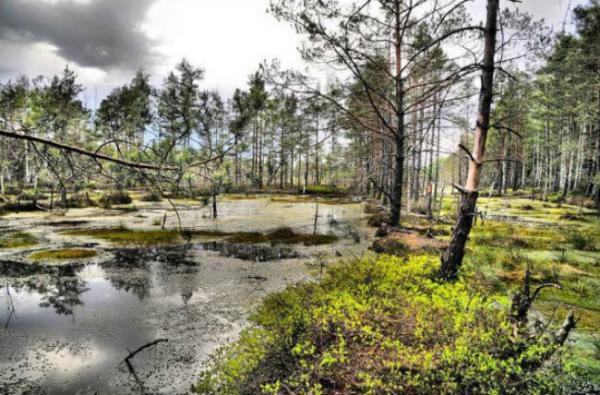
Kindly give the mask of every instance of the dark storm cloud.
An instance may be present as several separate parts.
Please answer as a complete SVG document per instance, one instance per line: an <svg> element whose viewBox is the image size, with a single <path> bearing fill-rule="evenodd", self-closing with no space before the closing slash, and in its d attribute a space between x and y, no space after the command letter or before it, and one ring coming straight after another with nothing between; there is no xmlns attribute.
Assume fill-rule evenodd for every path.
<svg viewBox="0 0 600 395"><path fill-rule="evenodd" d="M85 3L69 1L48 2L39 0L0 0L0 40L16 42L25 45L40 42L50 43L58 48L58 54L68 60L83 66L105 69L134 69L150 61L152 57L152 41L138 29L149 7L156 0L95 0Z"/></svg>

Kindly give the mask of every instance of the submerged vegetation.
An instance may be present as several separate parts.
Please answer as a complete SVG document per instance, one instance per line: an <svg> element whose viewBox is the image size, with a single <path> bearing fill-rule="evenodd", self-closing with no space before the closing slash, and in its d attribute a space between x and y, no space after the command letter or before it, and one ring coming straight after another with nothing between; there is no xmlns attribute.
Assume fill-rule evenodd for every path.
<svg viewBox="0 0 600 395"><path fill-rule="evenodd" d="M39 241L35 237L28 233L20 232L16 233L11 233L0 235L0 249L19 248L33 246L37 245Z"/></svg>

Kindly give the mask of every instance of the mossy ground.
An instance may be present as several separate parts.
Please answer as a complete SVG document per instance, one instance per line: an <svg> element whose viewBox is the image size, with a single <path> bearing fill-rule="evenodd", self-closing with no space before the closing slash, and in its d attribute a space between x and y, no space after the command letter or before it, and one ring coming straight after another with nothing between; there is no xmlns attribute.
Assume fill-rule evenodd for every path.
<svg viewBox="0 0 600 395"><path fill-rule="evenodd" d="M534 307L546 317L552 317L556 321L561 320L569 310L574 310L579 319L573 357L569 362L600 377L600 352L592 355L579 346L581 342L593 343L600 341L600 221L597 216L597 211L581 206L510 197L506 198L481 198L478 210L489 215L503 215L506 220L500 221L478 220L472 231L467 248L464 271L483 292L499 292L510 295L522 284L526 267L531 267L535 283L551 282L560 285L561 289L544 290ZM439 229L450 230L451 225L435 225ZM438 236L443 240L450 236Z"/></svg>
<svg viewBox="0 0 600 395"><path fill-rule="evenodd" d="M66 249L46 250L36 252L30 255L28 258L34 261L59 260L74 260L79 259L90 258L96 256L97 252L93 250L87 249L70 248Z"/></svg>
<svg viewBox="0 0 600 395"><path fill-rule="evenodd" d="M20 232L15 233L11 233L1 236L0 237L0 249L19 248L34 246L38 244L38 241L35 237L28 233Z"/></svg>

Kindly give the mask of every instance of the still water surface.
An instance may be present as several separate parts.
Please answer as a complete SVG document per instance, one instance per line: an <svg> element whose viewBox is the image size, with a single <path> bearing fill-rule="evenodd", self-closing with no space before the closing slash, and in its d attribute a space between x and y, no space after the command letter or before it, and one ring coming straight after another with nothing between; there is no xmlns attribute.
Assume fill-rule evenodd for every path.
<svg viewBox="0 0 600 395"><path fill-rule="evenodd" d="M282 289L286 284L313 278L306 263L320 248L239 245L217 241L198 243L187 246L135 249L115 249L100 243L102 259L66 268L30 273L19 260L29 251L4 252L0 257L0 394L113 394L146 393L172 394L187 393L202 369L202 365L218 347L234 339L246 323L247 316L266 294ZM298 231L315 231L315 203L278 202L268 198L260 199L224 201L220 206L222 216L214 223L194 207L182 210L184 225L225 230L264 231L288 224ZM331 253L352 247L362 215L360 205L320 205L316 231L320 233L336 233L342 238L337 245L321 247ZM144 227L163 215L163 211L149 207L127 217L90 215L73 210L66 220L83 221L72 226L113 226L121 224ZM9 217L6 226L31 232L46 241L47 245L35 248L56 248L79 242L60 236L60 227L42 223L40 218ZM157 339L169 339L139 353L131 360L136 374L131 372L123 361L130 351Z"/></svg>

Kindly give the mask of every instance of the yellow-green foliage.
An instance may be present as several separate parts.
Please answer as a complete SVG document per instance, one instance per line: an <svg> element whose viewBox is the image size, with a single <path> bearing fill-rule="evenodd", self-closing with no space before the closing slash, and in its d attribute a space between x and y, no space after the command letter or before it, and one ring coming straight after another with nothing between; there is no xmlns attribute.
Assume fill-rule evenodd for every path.
<svg viewBox="0 0 600 395"><path fill-rule="evenodd" d="M28 233L19 232L17 233L11 233L0 237L0 249L16 248L33 246L38 244L38 240L33 236Z"/></svg>
<svg viewBox="0 0 600 395"><path fill-rule="evenodd" d="M382 255L375 259L364 259L338 264L331 268L320 283L304 283L268 297L252 318L253 326L244 331L239 341L221 350L201 378L195 391L208 394L348 393L373 394L541 394L552 393L554 381L545 369L535 369L552 352L552 348L536 341L513 341L511 326L507 323L508 299L498 296L484 296L465 283L441 284L432 279L440 261L425 257L413 257L409 260Z"/></svg>
<svg viewBox="0 0 600 395"><path fill-rule="evenodd" d="M557 303L567 303L569 308L573 308L581 314L580 329L600 330L600 279L600 255L598 251L600 233L597 225L563 226L556 225L538 226L530 226L492 222L488 222L473 228L466 257L467 271L477 277L476 284L484 289L506 292L510 288L520 286L524 276L526 266L530 265L533 270L534 280L540 283L551 282L561 285L563 289L541 293L541 302L540 307L545 312L551 313Z"/></svg>
<svg viewBox="0 0 600 395"><path fill-rule="evenodd" d="M52 260L71 260L87 258L93 257L97 255L97 251L86 249L60 249L56 250L49 250L39 251L34 253L29 256L30 259L35 261Z"/></svg>

